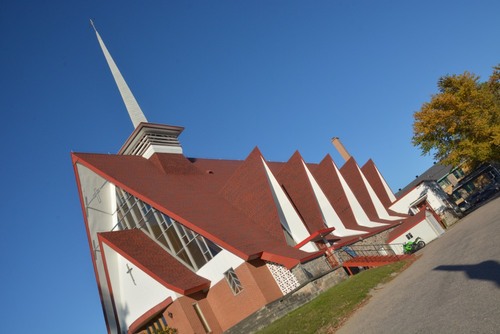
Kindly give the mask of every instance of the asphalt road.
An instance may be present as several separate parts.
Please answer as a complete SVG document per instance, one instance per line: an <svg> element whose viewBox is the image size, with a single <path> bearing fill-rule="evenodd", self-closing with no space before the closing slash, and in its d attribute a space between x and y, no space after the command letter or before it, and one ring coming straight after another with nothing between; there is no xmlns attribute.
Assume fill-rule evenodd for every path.
<svg viewBox="0 0 500 334"><path fill-rule="evenodd" d="M372 298L349 319L336 333L341 334L399 333L403 334L424 333L500 333L500 198L497 198L463 218L438 239L432 242L419 252L420 256L416 262L390 282L374 291Z"/></svg>

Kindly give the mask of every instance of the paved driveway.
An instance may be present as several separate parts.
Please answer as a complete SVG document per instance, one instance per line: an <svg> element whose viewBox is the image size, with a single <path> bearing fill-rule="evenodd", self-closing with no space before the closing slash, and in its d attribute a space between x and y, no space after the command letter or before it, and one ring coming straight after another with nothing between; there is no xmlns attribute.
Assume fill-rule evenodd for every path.
<svg viewBox="0 0 500 334"><path fill-rule="evenodd" d="M415 263L389 283L375 291L369 302L360 309L338 330L337 334L372 333L399 333L403 334L422 333L500 333L500 197L464 217L438 239L429 244L418 253L422 255Z"/></svg>

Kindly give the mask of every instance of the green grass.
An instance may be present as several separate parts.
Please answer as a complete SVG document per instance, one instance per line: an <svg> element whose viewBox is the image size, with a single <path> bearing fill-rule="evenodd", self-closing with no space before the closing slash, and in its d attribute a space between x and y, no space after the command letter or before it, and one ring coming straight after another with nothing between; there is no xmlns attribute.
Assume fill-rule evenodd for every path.
<svg viewBox="0 0 500 334"><path fill-rule="evenodd" d="M408 265L408 261L401 261L392 264L364 271L336 285L323 293L310 302L291 312L262 330L258 332L259 334L280 333L332 333L341 323L345 319L362 303L367 299L370 291L379 284L389 281L393 276L392 274L402 271Z"/></svg>

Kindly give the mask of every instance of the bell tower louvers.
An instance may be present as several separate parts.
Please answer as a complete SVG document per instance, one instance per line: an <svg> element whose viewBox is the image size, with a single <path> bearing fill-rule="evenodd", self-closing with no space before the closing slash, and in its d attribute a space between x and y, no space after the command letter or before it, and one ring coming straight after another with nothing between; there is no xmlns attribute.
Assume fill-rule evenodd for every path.
<svg viewBox="0 0 500 334"><path fill-rule="evenodd" d="M119 154L128 155L139 155L148 158L155 153L173 153L182 154L183 152L178 137L184 129L183 127L149 123L113 59L105 45L92 20L89 21L95 32L101 48L127 110L135 129L133 133L119 151Z"/></svg>

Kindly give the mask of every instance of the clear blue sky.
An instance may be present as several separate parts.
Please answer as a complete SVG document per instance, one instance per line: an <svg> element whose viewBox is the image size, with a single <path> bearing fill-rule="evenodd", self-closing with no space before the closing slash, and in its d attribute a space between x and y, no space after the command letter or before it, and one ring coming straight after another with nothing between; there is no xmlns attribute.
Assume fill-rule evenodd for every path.
<svg viewBox="0 0 500 334"><path fill-rule="evenodd" d="M500 59L500 1L358 1L346 0L312 1L189 1L69 0L37 1L0 0L0 51L1 165L0 304L1 332L8 333L24 329L41 333L104 333L105 327L90 257L70 156L70 151L116 153L133 129L89 22L92 18L150 122L184 126L185 130L180 139L187 156L213 158L244 159L256 145L268 160L285 161L298 149L308 162L318 162L329 152L340 166L343 162L330 143L330 137L338 136L360 164L372 157L394 191L403 187L432 164L431 157L423 157L411 144L413 114L436 90L437 79L444 74L471 71L486 79Z"/></svg>

